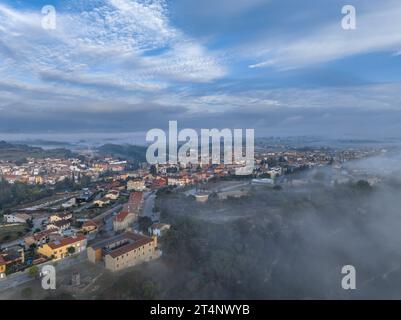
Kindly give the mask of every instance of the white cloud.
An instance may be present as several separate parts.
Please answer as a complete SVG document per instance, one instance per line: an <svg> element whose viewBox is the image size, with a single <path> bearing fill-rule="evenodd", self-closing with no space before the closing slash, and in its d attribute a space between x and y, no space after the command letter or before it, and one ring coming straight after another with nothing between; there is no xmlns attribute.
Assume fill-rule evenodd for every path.
<svg viewBox="0 0 401 320"><path fill-rule="evenodd" d="M216 56L208 51L203 45L171 25L166 4L164 0L101 0L99 5L80 12L57 12L57 30L45 30L41 28L42 12L22 11L13 9L0 4L0 76L4 79L34 85L47 86L49 92L61 88L74 94L74 90L79 90L83 97L98 99L104 95L122 92L126 98L136 102L140 96L146 101L148 92L158 92L176 84L177 81L187 83L209 82L224 76L226 70L220 64ZM150 50L160 50L160 53L148 54ZM127 96L130 91L133 97Z"/></svg>
<svg viewBox="0 0 401 320"><path fill-rule="evenodd" d="M292 39L285 35L280 35L280 37L275 39L265 39L264 44L260 43L254 48L253 52L263 50L268 50L264 60L255 63L249 66L250 68L275 66L281 69L291 69L335 60L354 55L361 54L386 51L390 53L399 50L401 43L401 5L399 1L383 1L361 11L356 5L357 19L356 30L346 30L342 29L341 24L342 15L339 6L338 20L330 23L324 26L316 26L315 31L306 35L298 32L294 33L297 37Z"/></svg>

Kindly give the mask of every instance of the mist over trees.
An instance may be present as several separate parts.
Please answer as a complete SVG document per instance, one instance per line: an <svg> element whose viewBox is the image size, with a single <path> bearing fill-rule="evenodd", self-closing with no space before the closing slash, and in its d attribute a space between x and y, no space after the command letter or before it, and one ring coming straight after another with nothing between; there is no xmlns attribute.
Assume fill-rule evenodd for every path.
<svg viewBox="0 0 401 320"><path fill-rule="evenodd" d="M394 174L401 168L388 158L380 158L357 161L344 168L350 172L362 169L380 177L381 182L372 186L365 179L355 179L345 183L330 182L332 169L322 168L317 175L312 170L304 174L308 184L301 187L284 186L282 191L264 187L253 188L248 196L240 199L212 200L205 204L197 204L193 198L180 193L161 194L162 219L174 226L162 240L164 254L163 261L180 276L170 278L165 290L161 290L159 298L229 299L334 298L401 298L401 292L401 237L401 199L401 177ZM353 265L357 272L357 290L343 290L341 286L342 277L341 270L344 265ZM383 172L379 169L389 160L392 165L391 171Z"/></svg>

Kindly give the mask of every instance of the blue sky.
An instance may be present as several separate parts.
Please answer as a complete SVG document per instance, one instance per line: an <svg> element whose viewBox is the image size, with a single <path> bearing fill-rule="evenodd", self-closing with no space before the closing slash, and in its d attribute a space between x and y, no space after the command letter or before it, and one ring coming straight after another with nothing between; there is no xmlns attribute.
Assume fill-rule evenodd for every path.
<svg viewBox="0 0 401 320"><path fill-rule="evenodd" d="M62 0L0 1L0 132L65 132L146 131L155 127L166 127L168 120L178 120L182 127L255 128L257 135L322 135L344 137L401 136L401 3L397 0L370 1L366 0L344 2L335 0L317 1L277 0L173 0ZM354 5L357 13L357 29L343 31L341 9L344 4ZM53 5L56 9L56 30L46 30L41 27L43 5Z"/></svg>

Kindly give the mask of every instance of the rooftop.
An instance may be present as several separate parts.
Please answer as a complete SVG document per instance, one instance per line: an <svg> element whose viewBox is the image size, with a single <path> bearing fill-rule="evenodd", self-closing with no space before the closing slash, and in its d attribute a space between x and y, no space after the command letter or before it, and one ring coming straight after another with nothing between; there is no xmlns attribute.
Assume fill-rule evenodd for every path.
<svg viewBox="0 0 401 320"><path fill-rule="evenodd" d="M94 250L102 248L104 251L104 255L109 255L113 258L115 258L145 245L152 242L154 240L151 238L143 235L137 234L130 232L126 232L126 233L118 235L108 239L99 242L92 245L91 246Z"/></svg>
<svg viewBox="0 0 401 320"><path fill-rule="evenodd" d="M127 211L122 211L116 215L113 219L113 221L121 222L125 220L125 219L129 214L129 212Z"/></svg>
<svg viewBox="0 0 401 320"><path fill-rule="evenodd" d="M57 230L55 229L50 229L46 230L39 232L33 234L33 238L37 241L42 239L42 238L47 236L51 234L52 233L57 232Z"/></svg>
<svg viewBox="0 0 401 320"><path fill-rule="evenodd" d="M69 237L59 240L49 243L50 248L54 250L68 245L73 244L77 242L82 241L86 239L85 237L81 235L82 236L73 237Z"/></svg>

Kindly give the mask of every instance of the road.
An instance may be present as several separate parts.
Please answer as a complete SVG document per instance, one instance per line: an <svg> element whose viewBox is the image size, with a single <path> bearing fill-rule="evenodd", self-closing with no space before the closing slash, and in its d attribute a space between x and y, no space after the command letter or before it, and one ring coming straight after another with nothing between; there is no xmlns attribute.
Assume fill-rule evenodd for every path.
<svg viewBox="0 0 401 320"><path fill-rule="evenodd" d="M121 209L123 205L121 204L119 204L115 206L106 211L99 215L94 218L93 220L97 221L104 220L102 219L109 217L107 216L111 216L115 213L121 210Z"/></svg>
<svg viewBox="0 0 401 320"><path fill-rule="evenodd" d="M30 276L29 276L28 272L29 268L24 271L25 272L20 272L9 275L6 279L0 279L0 292L8 290L8 289L16 287L30 281L36 280ZM71 256L66 258L62 260L57 261L57 265L55 267L57 272L69 267L75 264L82 262L87 259L86 250L77 255ZM51 262L47 262L42 265L38 266L40 270L44 265L52 264Z"/></svg>
<svg viewBox="0 0 401 320"><path fill-rule="evenodd" d="M13 274L9 275L6 279L0 279L0 292L20 285L29 281L34 280L27 273L28 268L26 271ZM78 256L74 256L63 259L64 260L57 261L57 265L56 270L60 270L77 263L82 261L86 259L86 250ZM123 205L119 204L102 213L102 214L93 219L95 220L103 220L103 218L111 217L114 213L119 211ZM21 239L17 239L17 240L7 243L1 245L1 248L4 248L12 246L17 245L21 242Z"/></svg>
<svg viewBox="0 0 401 320"><path fill-rule="evenodd" d="M158 213L153 212L155 205L156 196L155 191L151 191L150 193L145 196L145 199L143 207L141 214L142 217L148 217L152 219L152 221L158 221L160 218Z"/></svg>

